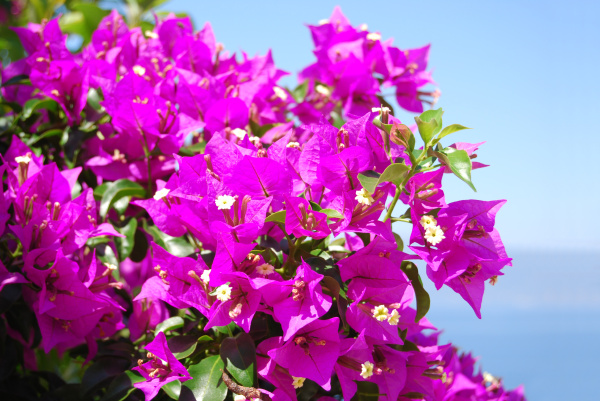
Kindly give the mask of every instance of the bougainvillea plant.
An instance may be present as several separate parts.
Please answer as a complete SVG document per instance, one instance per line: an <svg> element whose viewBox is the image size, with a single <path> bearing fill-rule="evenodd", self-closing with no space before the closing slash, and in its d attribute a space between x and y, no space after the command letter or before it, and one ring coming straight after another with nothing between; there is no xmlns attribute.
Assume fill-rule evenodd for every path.
<svg viewBox="0 0 600 401"><path fill-rule="evenodd" d="M505 390L500 379L476 369L474 358L438 341L439 331L425 316L431 304L421 280L452 288L479 317L486 280L493 284L511 263L493 223L504 201L445 200L442 178L454 173L472 188L471 171L486 165L472 161L479 144L448 141L450 135L467 127L442 124L443 110L432 108L439 94L427 69L429 47L401 50L365 26L353 27L337 7L329 19L310 27L316 61L300 72L298 86L291 90L277 83L286 73L276 67L270 54L253 57L231 54L217 41L209 24L195 32L188 17L165 16L148 29L129 27L115 10L102 19L81 51L70 51L58 19L14 28L28 56L3 67L1 131L3 194L0 198L0 354L0 393L3 399L130 400L172 399L217 401L228 400L524 400L523 389ZM398 106L418 114L412 127L399 121L381 95L383 88L393 88ZM409 238L402 238L391 229L393 221L413 227Z"/></svg>

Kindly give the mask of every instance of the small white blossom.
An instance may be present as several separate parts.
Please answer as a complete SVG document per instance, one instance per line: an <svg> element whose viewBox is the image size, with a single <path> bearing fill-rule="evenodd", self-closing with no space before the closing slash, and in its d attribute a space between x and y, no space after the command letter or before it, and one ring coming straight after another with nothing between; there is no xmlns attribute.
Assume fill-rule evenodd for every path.
<svg viewBox="0 0 600 401"><path fill-rule="evenodd" d="M373 311L373 317L377 320L382 322L388 319L388 309L384 305L380 305L376 307L375 307Z"/></svg>
<svg viewBox="0 0 600 401"><path fill-rule="evenodd" d="M275 267L270 264L266 263L256 267L256 271L260 274L265 276L273 273L275 269L273 268Z"/></svg>
<svg viewBox="0 0 600 401"><path fill-rule="evenodd" d="M157 33L153 31L149 30L146 30L145 32L145 36L148 38L157 39L159 37Z"/></svg>
<svg viewBox="0 0 600 401"><path fill-rule="evenodd" d="M390 112L390 109L387 107L374 107L376 108L372 108L372 112Z"/></svg>
<svg viewBox="0 0 600 401"><path fill-rule="evenodd" d="M23 156L19 156L15 157L15 161L18 163L22 163L26 164L30 163L31 159L30 155L28 154L27 154Z"/></svg>
<svg viewBox="0 0 600 401"><path fill-rule="evenodd" d="M367 39L373 41L377 41L381 39L381 34L376 32L372 32L367 34Z"/></svg>
<svg viewBox="0 0 600 401"><path fill-rule="evenodd" d="M300 144L297 142L290 142L285 146L288 148L295 148L300 149Z"/></svg>
<svg viewBox="0 0 600 401"><path fill-rule="evenodd" d="M217 299L223 302L227 301L232 298L231 297L231 290L232 290L231 286L228 285L230 284L223 284L216 289L216 295Z"/></svg>
<svg viewBox="0 0 600 401"><path fill-rule="evenodd" d="M322 85L318 85L314 88L316 92L325 96L329 96L331 93L330 89Z"/></svg>
<svg viewBox="0 0 600 401"><path fill-rule="evenodd" d="M234 397L234 401L246 401L246 397L245 396L240 394L236 394Z"/></svg>
<svg viewBox="0 0 600 401"><path fill-rule="evenodd" d="M368 25L365 23L364 23L360 25L359 28L360 31L364 31L368 30Z"/></svg>
<svg viewBox="0 0 600 401"><path fill-rule="evenodd" d="M274 86L273 89L277 97L283 100L285 100L289 97L288 96L287 92L283 89L277 86Z"/></svg>
<svg viewBox="0 0 600 401"><path fill-rule="evenodd" d="M163 188L155 192L154 199L156 200L160 200L165 197L169 194L170 190L166 188Z"/></svg>
<svg viewBox="0 0 600 401"><path fill-rule="evenodd" d="M387 320L390 325L397 325L399 322L399 318L400 316L397 309L393 309L391 313L389 315L388 320Z"/></svg>
<svg viewBox="0 0 600 401"><path fill-rule="evenodd" d="M365 188L360 189L362 190L356 191L356 195L355 200L356 200L361 204L368 206L372 205L374 201L374 197L373 199L371 192L370 194Z"/></svg>
<svg viewBox="0 0 600 401"><path fill-rule="evenodd" d="M208 270L204 270L201 275L200 278L204 283L208 285L210 280L210 277L211 269L206 269Z"/></svg>
<svg viewBox="0 0 600 401"><path fill-rule="evenodd" d="M229 195L221 195L216 198L216 199L215 203L219 210L230 210L233 205L235 201L235 198Z"/></svg>
<svg viewBox="0 0 600 401"><path fill-rule="evenodd" d="M431 226L426 228L425 234L424 236L427 241L432 245L434 246L441 242L445 237L443 230L438 226Z"/></svg>
<svg viewBox="0 0 600 401"><path fill-rule="evenodd" d="M237 138L241 140L246 136L247 133L248 132L240 128L236 128L232 130L231 129L231 133L235 135Z"/></svg>
<svg viewBox="0 0 600 401"><path fill-rule="evenodd" d="M373 375L373 372L374 364L368 361L367 361L362 364L361 365L361 371L360 375L365 379L367 379Z"/></svg>
<svg viewBox="0 0 600 401"><path fill-rule="evenodd" d="M301 388L303 386L305 379L306 378L292 376L293 382L294 383L292 383L295 389Z"/></svg>
<svg viewBox="0 0 600 401"><path fill-rule="evenodd" d="M428 228L429 227L433 227L437 226L437 222L435 218L433 216L427 215L421 216L420 223L424 229Z"/></svg>
<svg viewBox="0 0 600 401"><path fill-rule="evenodd" d="M146 69L142 66L138 65L134 65L132 69L135 74L139 76L141 76L145 75Z"/></svg>

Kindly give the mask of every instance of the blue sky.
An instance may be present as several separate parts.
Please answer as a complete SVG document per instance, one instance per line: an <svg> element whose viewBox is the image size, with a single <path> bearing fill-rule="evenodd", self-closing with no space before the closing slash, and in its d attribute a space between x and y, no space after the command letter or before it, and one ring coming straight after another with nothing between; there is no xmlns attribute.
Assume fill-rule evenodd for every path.
<svg viewBox="0 0 600 401"><path fill-rule="evenodd" d="M594 209L600 198L599 181L595 150L600 146L600 137L595 119L600 115L600 85L597 74L600 57L600 26L597 22L600 6L594 2L574 1L440 1L418 2L312 1L292 2L270 1L190 1L175 0L166 4L165 9L188 12L198 28L210 20L218 40L230 51L244 50L251 55L272 49L276 64L293 74L313 61L312 44L305 23L314 23L328 17L336 4L340 4L343 11L353 24L367 23L370 30L380 31L384 39L392 37L401 49L432 43L430 65L442 94L439 105L445 109L445 123L462 123L475 129L454 135L451 141L487 142L478 152L479 160L492 166L474 172L475 193L453 176L445 181L448 200L470 199L507 199L508 203L500 212L497 223L508 250L600 250L600 239L596 234L600 219ZM412 114L396 112L406 122L412 122ZM289 78L284 83L293 84L296 78Z"/></svg>

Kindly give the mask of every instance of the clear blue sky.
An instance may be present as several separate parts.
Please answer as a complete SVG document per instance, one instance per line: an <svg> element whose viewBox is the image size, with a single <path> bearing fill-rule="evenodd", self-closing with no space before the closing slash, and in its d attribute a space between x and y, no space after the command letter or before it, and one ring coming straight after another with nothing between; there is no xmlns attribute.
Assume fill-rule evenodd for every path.
<svg viewBox="0 0 600 401"><path fill-rule="evenodd" d="M479 160L492 166L474 172L475 193L457 179L449 178L446 193L449 200L472 198L489 200L506 198L508 202L499 215L497 223L508 250L600 250L600 239L597 233L600 219L595 209L600 199L600 169L596 161L600 138L596 121L600 113L598 69L600 58L600 5L591 1L431 1L427 2L323 1L191 1L176 0L166 3L164 9L189 12L197 28L210 20L218 40L230 51L244 50L252 55L272 49L276 64L293 74L314 60L309 32L304 25L328 17L336 4L340 4L343 11L353 24L368 23L369 29L381 32L383 39L393 37L397 46L407 48L432 43L430 64L442 93L439 105L445 109L445 123L462 123L475 129L454 135L453 141L488 142L478 152ZM407 113L396 114L409 123L413 117Z"/></svg>

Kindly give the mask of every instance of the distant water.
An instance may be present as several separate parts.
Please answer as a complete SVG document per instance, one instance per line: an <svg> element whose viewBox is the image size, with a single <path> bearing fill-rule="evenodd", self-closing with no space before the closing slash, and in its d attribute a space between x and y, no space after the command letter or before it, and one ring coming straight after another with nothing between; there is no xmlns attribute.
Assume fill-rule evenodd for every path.
<svg viewBox="0 0 600 401"><path fill-rule="evenodd" d="M432 285L426 286L432 298L431 312L427 316L434 325L443 330L442 341L451 341L465 351L471 351L480 358L480 364L484 370L503 378L506 386L512 388L524 383L527 397L531 401L562 401L566 400L589 401L600 401L600 269L600 252L564 253L534 252L511 252L514 266L504 268L505 276L501 276L495 286L486 285L482 311L482 320L478 319L465 301L447 287L437 292Z"/></svg>

